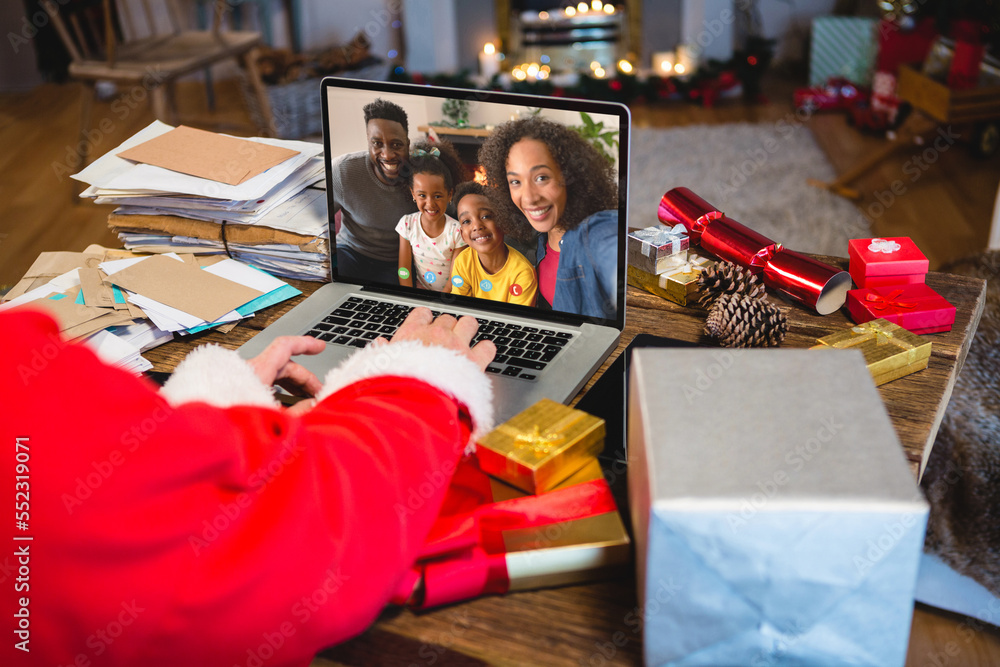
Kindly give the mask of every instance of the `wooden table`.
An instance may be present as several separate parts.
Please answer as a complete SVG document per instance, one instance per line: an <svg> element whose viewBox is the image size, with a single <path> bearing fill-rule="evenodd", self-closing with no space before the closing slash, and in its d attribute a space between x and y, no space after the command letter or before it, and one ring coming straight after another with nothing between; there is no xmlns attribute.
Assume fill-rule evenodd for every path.
<svg viewBox="0 0 1000 667"><path fill-rule="evenodd" d="M641 665L641 617L638 611L634 580L629 572L617 580L485 598L422 613L390 608L364 635L320 654L313 665L382 665ZM915 476L919 479L984 308L986 283L980 279L930 272L927 283L958 308L952 332L930 335L934 347L927 369L878 387ZM601 368L595 380L636 334L644 332L712 345L702 334L705 310L683 307L631 287L627 295L626 328L617 349ZM293 302L276 307L225 335L212 332L159 347L145 354L159 371L170 371L194 344L209 341L235 348L293 306ZM795 303L779 303L790 321L784 347L810 347L820 337L852 325L844 310L822 317ZM819 257L823 261L846 268L846 259ZM317 284L295 283L306 293L315 290Z"/></svg>

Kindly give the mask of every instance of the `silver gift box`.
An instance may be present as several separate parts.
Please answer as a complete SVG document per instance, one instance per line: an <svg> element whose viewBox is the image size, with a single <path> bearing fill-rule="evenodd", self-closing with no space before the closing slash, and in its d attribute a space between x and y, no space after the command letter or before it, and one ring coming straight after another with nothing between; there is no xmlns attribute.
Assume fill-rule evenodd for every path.
<svg viewBox="0 0 1000 667"><path fill-rule="evenodd" d="M629 265L654 275L658 275L668 270L686 264L690 242L686 228L681 224L670 227L660 224L629 232L627 242L627 260Z"/></svg>
<svg viewBox="0 0 1000 667"><path fill-rule="evenodd" d="M882 667L905 664L917 572L928 512L861 353L857 351L696 349L639 349L633 358L629 400L629 493L636 548L639 597L644 619L644 654L647 665L867 665Z"/></svg>

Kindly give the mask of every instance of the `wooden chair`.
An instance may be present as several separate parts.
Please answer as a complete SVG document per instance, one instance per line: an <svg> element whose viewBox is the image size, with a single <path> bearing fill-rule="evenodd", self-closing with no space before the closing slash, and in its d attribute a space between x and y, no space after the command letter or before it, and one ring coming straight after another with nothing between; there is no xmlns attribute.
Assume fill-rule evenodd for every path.
<svg viewBox="0 0 1000 667"><path fill-rule="evenodd" d="M231 58L242 64L260 106L262 121L259 131L264 135L276 136L267 93L256 65L257 51L263 40L259 32L222 30L223 15L226 9L226 0L216 0L213 25L210 30L186 30L181 28L180 12L175 0L153 3L148 0L101 0L100 7L93 3L76 11L60 7L52 0L41 0L70 56L69 76L88 85L81 115L81 140L78 145L81 167L87 163L87 134L98 80L140 87L148 92L155 118L171 124L177 124L177 111L173 85L179 77L201 70L209 71L210 67ZM166 7L167 20L154 14L153 9ZM161 24L169 23L168 31Z"/></svg>

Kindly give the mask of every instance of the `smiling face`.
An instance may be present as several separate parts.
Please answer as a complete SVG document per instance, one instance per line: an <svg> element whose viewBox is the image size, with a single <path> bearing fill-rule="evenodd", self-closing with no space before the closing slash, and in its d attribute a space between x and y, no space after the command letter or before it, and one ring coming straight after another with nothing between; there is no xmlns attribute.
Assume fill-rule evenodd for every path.
<svg viewBox="0 0 1000 667"><path fill-rule="evenodd" d="M522 139L511 146L506 163L508 185L512 202L526 217L530 225L538 232L547 232L556 227L566 207L567 194L561 169L544 143L535 139Z"/></svg>
<svg viewBox="0 0 1000 667"><path fill-rule="evenodd" d="M502 246L504 242L504 237L495 224L492 206L486 197L476 194L470 194L463 197L457 204L457 215L463 240L478 253L487 254Z"/></svg>
<svg viewBox="0 0 1000 667"><path fill-rule="evenodd" d="M416 173L413 176L413 185L411 193L424 220L429 223L438 223L444 219L446 207L450 200L452 194L448 191L444 178L438 174Z"/></svg>
<svg viewBox="0 0 1000 667"><path fill-rule="evenodd" d="M369 156L375 168L376 175L384 184L393 185L399 182L401 168L405 162L409 151L409 140L401 124L395 121L383 119L373 119L367 122L367 136Z"/></svg>

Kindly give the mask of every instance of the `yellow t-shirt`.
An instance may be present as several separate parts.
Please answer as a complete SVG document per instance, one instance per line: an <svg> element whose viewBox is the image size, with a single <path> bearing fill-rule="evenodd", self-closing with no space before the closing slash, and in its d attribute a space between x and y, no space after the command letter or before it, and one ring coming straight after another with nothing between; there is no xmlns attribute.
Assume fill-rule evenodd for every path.
<svg viewBox="0 0 1000 667"><path fill-rule="evenodd" d="M499 301L524 305L534 305L537 291L537 280L534 268L520 252L508 246L508 257L506 263L497 273L490 275L482 266L475 251L467 246L455 257L452 268L452 293Z"/></svg>

